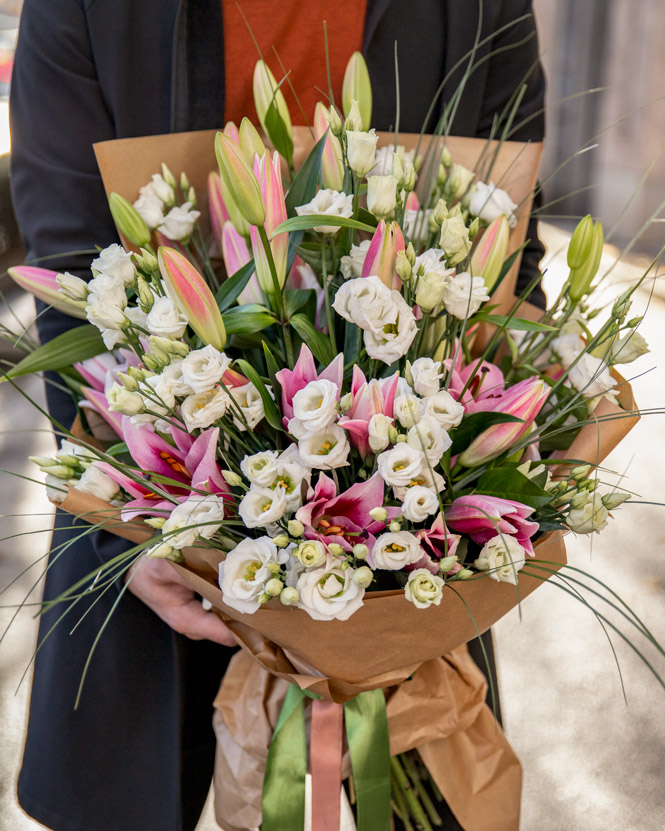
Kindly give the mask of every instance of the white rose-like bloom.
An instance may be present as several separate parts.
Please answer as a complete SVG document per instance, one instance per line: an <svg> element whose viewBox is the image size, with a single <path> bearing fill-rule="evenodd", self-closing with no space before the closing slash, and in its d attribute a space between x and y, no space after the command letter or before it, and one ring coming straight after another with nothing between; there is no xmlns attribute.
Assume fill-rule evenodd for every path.
<svg viewBox="0 0 665 831"><path fill-rule="evenodd" d="M599 533L607 526L609 514L608 511L602 503L602 496L598 491L594 491L584 505L578 508L571 509L566 520L566 524L573 532L581 534L590 534L594 532Z"/></svg>
<svg viewBox="0 0 665 831"><path fill-rule="evenodd" d="M212 345L207 345L200 349L191 351L183 360L181 368L183 379L197 393L202 393L211 390L220 380L229 367L231 362L224 352L221 352Z"/></svg>
<svg viewBox="0 0 665 831"><path fill-rule="evenodd" d="M371 450L375 453L379 453L387 448L390 444L389 433L389 428L393 425L394 420L385 414L377 413L370 418L368 429L368 440Z"/></svg>
<svg viewBox="0 0 665 831"><path fill-rule="evenodd" d="M377 538L371 553L372 561L374 569L398 570L417 562L424 556L425 552L421 547L417 538L409 532L405 531L384 533Z"/></svg>
<svg viewBox="0 0 665 831"><path fill-rule="evenodd" d="M300 596L297 606L305 611L315 620L346 620L362 606L365 589L357 586L353 581L354 568L341 569L342 561L330 558L326 565L301 573L296 584Z"/></svg>
<svg viewBox="0 0 665 831"><path fill-rule="evenodd" d="M438 307L442 302L444 289L448 279L447 277L442 277L438 272L427 272L418 278L416 290L415 302L425 312L431 311ZM451 274L454 273L454 269L450 269Z"/></svg>
<svg viewBox="0 0 665 831"><path fill-rule="evenodd" d="M106 391L106 396L110 411L119 412L125 415L132 416L142 412L144 408L144 401L142 396L137 392L131 392L115 381L112 386Z"/></svg>
<svg viewBox="0 0 665 831"><path fill-rule="evenodd" d="M260 487L268 487L273 483L277 475L278 463L278 451L268 450L244 457L240 464L241 471L250 482L253 485Z"/></svg>
<svg viewBox="0 0 665 831"><path fill-rule="evenodd" d="M394 412L395 416L401 425L407 429L413 427L413 425L420 421L423 413L423 403L421 399L411 393L406 393L396 397L394 403Z"/></svg>
<svg viewBox="0 0 665 831"><path fill-rule="evenodd" d="M505 215L511 228L516 227L517 219L514 213L517 207L506 191L496 187L491 180L489 184L478 181L469 201L469 209L471 213L489 224L501 215Z"/></svg>
<svg viewBox="0 0 665 831"><path fill-rule="evenodd" d="M608 364L590 354L586 353L579 357L574 365L570 368L568 378L572 386L576 389L586 398L593 398L608 393L615 387L617 382L611 376Z"/></svg>
<svg viewBox="0 0 665 831"><path fill-rule="evenodd" d="M471 243L468 230L461 215L453 214L442 222L440 234L440 246L446 255L449 264L453 266L461 262L469 255L471 248Z"/></svg>
<svg viewBox="0 0 665 831"><path fill-rule="evenodd" d="M408 490L414 487L422 486L430 490L436 495L446 489L446 483L443 476L430 468L430 464L425 456L421 453L422 463L420 470L414 476L407 486L393 486L393 493L395 498L403 502L406 498Z"/></svg>
<svg viewBox="0 0 665 831"><path fill-rule="evenodd" d="M162 223L164 216L164 203L156 196L152 192L148 192L146 188L141 188L139 197L132 205L150 229L155 229ZM144 189L147 192L143 193Z"/></svg>
<svg viewBox="0 0 665 831"><path fill-rule="evenodd" d="M128 304L125 285L120 278L104 273L100 273L88 282L89 293L87 299L88 305L105 304L111 305L123 310Z"/></svg>
<svg viewBox="0 0 665 831"><path fill-rule="evenodd" d="M133 285L135 281L136 269L132 259L131 253L126 252L122 246L118 244L113 244L100 251L96 259L91 262L91 270L101 272L120 280L127 286Z"/></svg>
<svg viewBox="0 0 665 831"><path fill-rule="evenodd" d="M310 382L295 394L292 402L294 417L289 420L288 427L290 433L299 439L319 433L324 430L335 421L337 410L338 388L336 384L325 379Z"/></svg>
<svg viewBox="0 0 665 831"><path fill-rule="evenodd" d="M244 422L236 412L235 408L231 408L234 424L240 431L251 430L263 419L265 413L262 399L260 394L256 387L250 382L239 387L229 388L229 393L242 411L244 418Z"/></svg>
<svg viewBox="0 0 665 831"><path fill-rule="evenodd" d="M181 337L184 333L188 323L187 317L178 310L171 298L165 296L156 298L150 311L146 317L146 325L151 334L176 339Z"/></svg>
<svg viewBox="0 0 665 831"><path fill-rule="evenodd" d="M219 566L219 583L222 590L224 603L239 612L249 614L256 612L260 605L258 601L264 589L265 583L273 576L268 566L273 563L283 564L289 559L288 549L278 549L269 537L262 537L258 539L245 538L230 552Z"/></svg>
<svg viewBox="0 0 665 831"><path fill-rule="evenodd" d="M423 401L424 413L433 418L446 430L452 429L460 423L464 415L464 408L447 390L442 390L431 396L427 396Z"/></svg>
<svg viewBox="0 0 665 831"><path fill-rule="evenodd" d="M99 498L106 502L110 502L119 492L120 486L104 472L93 462L84 472L76 485L77 490L90 494Z"/></svg>
<svg viewBox="0 0 665 831"><path fill-rule="evenodd" d="M61 292L72 300L86 300L89 293L88 283L80 278L67 272L56 275L56 281Z"/></svg>
<svg viewBox="0 0 665 831"><path fill-rule="evenodd" d="M219 529L224 516L224 502L220 497L214 494L192 494L184 502L177 504L162 527L162 533L165 542L177 549L192 546L199 537L210 539Z"/></svg>
<svg viewBox="0 0 665 831"><path fill-rule="evenodd" d="M200 211L192 210L192 202L186 202L179 206L174 206L164 218L157 229L161 233L170 240L186 242L192 234L196 222L200 215Z"/></svg>
<svg viewBox="0 0 665 831"><path fill-rule="evenodd" d="M350 167L356 175L362 178L374 167L376 158L376 152L378 137L373 128L367 132L359 131L358 130L346 131L347 143L347 158Z"/></svg>
<svg viewBox="0 0 665 831"><path fill-rule="evenodd" d="M377 459L377 465L380 476L390 486L407 487L422 469L424 457L422 450L415 448L408 443L400 442L392 448L380 454Z"/></svg>
<svg viewBox="0 0 665 831"><path fill-rule="evenodd" d="M612 343L610 355L610 360L612 364L625 364L630 363L650 351L646 339L636 330L632 330L623 337L616 340Z"/></svg>
<svg viewBox="0 0 665 831"><path fill-rule="evenodd" d="M302 483L309 480L311 476L311 471L293 459L285 452L278 458L276 474L269 486L274 489L279 488L285 493L287 502L287 512L295 512L302 504Z"/></svg>
<svg viewBox="0 0 665 831"><path fill-rule="evenodd" d="M392 304L392 291L375 275L371 275L365 278L350 279L337 290L332 306L341 317L365 330L372 328L381 329L385 320L393 309Z"/></svg>
<svg viewBox="0 0 665 831"><path fill-rule="evenodd" d="M86 317L89 322L101 330L119 330L128 325L128 319L121 309L114 305L107 303L97 303L86 307Z"/></svg>
<svg viewBox="0 0 665 831"><path fill-rule="evenodd" d="M446 182L446 189L452 200L458 199L465 195L475 175L474 171L471 170L458 163L454 163L451 169Z"/></svg>
<svg viewBox="0 0 665 831"><path fill-rule="evenodd" d="M336 424L332 424L325 431L299 440L298 449L303 463L311 468L325 470L346 466L350 448L346 433L343 429Z"/></svg>
<svg viewBox="0 0 665 831"><path fill-rule="evenodd" d="M169 410L175 406L175 397L168 378L161 374L149 377L139 384L138 392L143 396L146 408L161 416L168 414Z"/></svg>
<svg viewBox="0 0 665 831"><path fill-rule="evenodd" d="M175 199L175 194L173 186L166 181L161 174L157 173L152 175L150 184L140 189L139 193L148 192L152 194L166 204L172 204Z"/></svg>
<svg viewBox="0 0 665 831"><path fill-rule="evenodd" d="M194 393L193 388L185 380L182 373L182 359L175 359L163 369L162 374L166 381L169 385L174 395L181 396L186 396Z"/></svg>
<svg viewBox="0 0 665 831"><path fill-rule="evenodd" d="M432 490L420 485L416 485L407 489L402 508L402 513L405 518L413 522L422 522L426 520L428 516L435 514L440 508L439 500Z"/></svg>
<svg viewBox="0 0 665 831"><path fill-rule="evenodd" d="M193 394L185 398L181 405L181 414L188 432L198 428L203 429L210 426L224 416L229 408L230 402L228 394L221 388L216 388L206 392Z"/></svg>
<svg viewBox="0 0 665 831"><path fill-rule="evenodd" d="M398 180L391 174L387 175L372 175L367 178L367 206L369 211L379 219L384 219L391 215L395 209Z"/></svg>
<svg viewBox="0 0 665 831"><path fill-rule="evenodd" d="M100 332L106 349L110 351L114 349L118 346L128 342L125 334L122 330L105 328L100 328Z"/></svg>
<svg viewBox="0 0 665 831"><path fill-rule="evenodd" d="M320 189L310 202L296 207L296 212L299 216L320 215L327 215L333 217L351 217L353 212L353 197L344 193L329 189ZM335 225L324 225L313 228L316 232L327 234L336 234L340 227Z"/></svg>
<svg viewBox="0 0 665 831"><path fill-rule="evenodd" d="M365 330L363 338L364 344L368 354L373 359L380 360L388 365L392 364L407 353L418 332L416 321L412 309L398 291L392 291L392 306L386 316L382 318L380 329L375 325L370 329Z"/></svg>
<svg viewBox="0 0 665 831"><path fill-rule="evenodd" d="M358 245L352 245L349 255L342 256L340 264L341 272L345 279L360 278L367 253L371 244L371 240L364 240Z"/></svg>
<svg viewBox="0 0 665 831"><path fill-rule="evenodd" d="M559 335L551 341L550 346L564 368L568 368L582 351L586 348L586 344L583 338L577 333L569 333Z"/></svg>
<svg viewBox="0 0 665 831"><path fill-rule="evenodd" d="M146 318L147 316L139 306L127 306L124 311L124 313L128 320L130 325L134 327L140 327L144 329L146 328Z"/></svg>
<svg viewBox="0 0 665 831"><path fill-rule="evenodd" d="M405 597L418 608L427 608L432 605L437 605L441 604L444 581L440 576L432 574L429 570L424 568L412 571L409 576L405 589Z"/></svg>
<svg viewBox="0 0 665 831"><path fill-rule="evenodd" d="M437 248L431 248L416 257L413 269L414 273L418 274L422 268L424 274L429 272L438 274L442 277L447 277L454 273L454 269L448 268L443 259L443 252Z"/></svg>
<svg viewBox="0 0 665 831"><path fill-rule="evenodd" d="M477 569L489 572L488 576L499 582L507 582L517 586L516 574L525 564L526 551L513 536L504 534L493 537L483 546L478 558L474 564Z"/></svg>
<svg viewBox="0 0 665 831"><path fill-rule="evenodd" d="M474 314L489 297L485 283L482 277L472 277L468 272L462 272L446 282L443 293L443 301L446 311L458 319L462 320Z"/></svg>
<svg viewBox="0 0 665 831"><path fill-rule="evenodd" d="M407 444L417 450L422 450L433 466L437 464L445 452L452 444L452 440L447 433L433 417L424 415L421 420L410 429L407 436Z"/></svg>
<svg viewBox="0 0 665 831"><path fill-rule="evenodd" d="M238 505L238 514L247 528L264 527L281 519L287 508L286 496L282 489L278 488L274 490L269 488L252 486Z"/></svg>
<svg viewBox="0 0 665 831"><path fill-rule="evenodd" d="M411 363L411 372L413 380L413 387L416 393L424 397L436 395L440 388L440 380L443 376L441 361L435 361L431 358L427 357L422 357Z"/></svg>
<svg viewBox="0 0 665 831"><path fill-rule="evenodd" d="M315 540L307 540L299 545L293 551L293 556L297 558L306 568L318 568L326 562L326 549L322 542Z"/></svg>

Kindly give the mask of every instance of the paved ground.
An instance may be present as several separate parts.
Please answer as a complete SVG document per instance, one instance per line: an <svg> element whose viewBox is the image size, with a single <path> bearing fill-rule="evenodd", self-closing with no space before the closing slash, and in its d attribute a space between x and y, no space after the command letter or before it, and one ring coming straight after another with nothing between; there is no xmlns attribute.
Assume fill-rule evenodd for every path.
<svg viewBox="0 0 665 831"><path fill-rule="evenodd" d="M665 790L662 783L662 761L665 755L664 691L631 651L615 638L629 705L623 702L619 677L608 642L592 613L553 587L545 585L522 605L522 622L514 611L496 626L501 694L508 735L525 768L522 831L604 831L609 827L625 831L661 831L665 826ZM665 541L665 508L647 505L627 505L618 510L611 529L593 540L569 538L569 560L615 587L665 644L665 564L661 558ZM14 801L15 777L20 758L28 691L27 680L15 691L34 649L35 623L26 610L16 619L0 648L0 827L4 831L34 831L41 827L24 817ZM40 556L46 548L49 507L41 487L3 473L0 484L3 500L0 551L0 589L18 576L16 584L0 596L0 604L17 603L27 594L33 582L32 571L18 578L20 571ZM665 476L662 459L665 416L646 416L607 462L607 468L627 473L627 487L641 494L644 501L658 501L665 492ZM26 455L48 451L51 440L37 414L13 390L0 387L0 449L3 467L22 475L31 475ZM636 397L643 408L665 406L665 301L654 298L643 331L653 350L628 375L651 371L633 381ZM198 831L213 831L216 827L209 815L201 823ZM555 252L561 237L549 230L546 237ZM10 620L13 610L0 607L0 625ZM29 302L20 299L15 308L27 318ZM36 398L40 393L38 384L30 383L24 390ZM551 288L559 279L555 268L547 280ZM37 520L19 515L26 512L44 514ZM665 671L662 657L658 669Z"/></svg>

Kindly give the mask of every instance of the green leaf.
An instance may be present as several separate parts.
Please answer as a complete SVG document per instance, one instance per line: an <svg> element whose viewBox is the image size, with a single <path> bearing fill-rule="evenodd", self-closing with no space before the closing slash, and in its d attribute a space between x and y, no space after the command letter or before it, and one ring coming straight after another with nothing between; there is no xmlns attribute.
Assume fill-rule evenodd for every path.
<svg viewBox="0 0 665 831"><path fill-rule="evenodd" d="M242 359L238 359L235 363L239 369L251 382L256 388L261 396L266 419L272 428L279 431L285 432L282 423L280 413L263 380L254 368L246 361Z"/></svg>
<svg viewBox="0 0 665 831"><path fill-rule="evenodd" d="M503 498L523 503L533 508L539 508L550 503L553 497L550 493L542 488L516 468L494 468L481 475L476 485L476 492L485 495Z"/></svg>
<svg viewBox="0 0 665 831"><path fill-rule="evenodd" d="M275 400L281 401L282 389L276 376L279 368L275 358L265 340L262 343L262 345L267 369L274 395L275 395Z"/></svg>
<svg viewBox="0 0 665 831"><path fill-rule="evenodd" d="M108 351L97 328L89 324L80 325L61 334L34 350L8 371L2 380L49 370L55 371L67 368L74 364Z"/></svg>
<svg viewBox="0 0 665 831"><path fill-rule="evenodd" d="M374 233L376 227L345 217L321 215L308 215L306 216L296 216L289 219L279 225L272 233L271 238L273 238L279 234L288 231L294 231L307 230L319 226L325 225L352 228L370 233Z"/></svg>
<svg viewBox="0 0 665 831"><path fill-rule="evenodd" d="M217 292L215 298L221 312L223 312L232 306L248 283L255 269L253 259L226 280L221 286Z"/></svg>
<svg viewBox="0 0 665 831"><path fill-rule="evenodd" d="M266 131L274 147L281 156L286 159L289 166L292 166L293 156L293 142L288 128L281 116L276 105L275 97L273 97L265 116L265 123Z"/></svg>
<svg viewBox="0 0 665 831"><path fill-rule="evenodd" d="M313 289L299 289L297 290L289 290L285 291L286 299L285 305L288 316L290 317L294 314L308 302L313 295Z"/></svg>
<svg viewBox="0 0 665 831"><path fill-rule="evenodd" d="M483 314L482 312L474 316L474 321L481 321L490 323L499 326L503 326L507 324L507 328L522 331L549 332L558 331L558 327L551 326L537 322L515 317L508 315L503 315Z"/></svg>
<svg viewBox="0 0 665 831"><path fill-rule="evenodd" d="M301 314L296 314L289 320L292 325L320 363L327 365L333 360L334 356L330 342L327 336L317 330L308 318Z"/></svg>
<svg viewBox="0 0 665 831"><path fill-rule="evenodd" d="M251 334L264 330L275 322L275 318L272 312L258 304L247 304L231 308L224 312L223 319L226 330L227 336L242 334Z"/></svg>
<svg viewBox="0 0 665 831"><path fill-rule="evenodd" d="M321 160L327 134L317 142L306 158L292 182L285 199L287 215L291 217L297 216L295 208L308 203L315 197L321 177Z"/></svg>
<svg viewBox="0 0 665 831"><path fill-rule="evenodd" d="M460 425L450 432L452 440L451 455L457 455L467 448L476 437L490 427L497 424L513 422L524 422L518 417L498 412L480 412L464 417Z"/></svg>

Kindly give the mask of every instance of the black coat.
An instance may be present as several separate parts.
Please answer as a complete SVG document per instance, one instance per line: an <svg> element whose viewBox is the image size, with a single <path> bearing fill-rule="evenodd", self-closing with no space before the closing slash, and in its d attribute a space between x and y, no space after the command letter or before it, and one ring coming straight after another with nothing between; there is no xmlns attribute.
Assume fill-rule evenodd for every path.
<svg viewBox="0 0 665 831"><path fill-rule="evenodd" d="M117 241L92 149L93 141L214 127L224 124L224 64L221 0L25 0L15 61L11 96L13 197L29 258L55 269L86 273L92 256L70 254ZM178 831L192 829L210 781L213 748L210 703L231 651L178 637L132 595L124 597L103 634L91 664L79 710L72 707L85 658L117 595L116 587L98 603L72 637L66 622L57 626L37 656L26 746L18 796L26 812L57 831ZM456 87L479 26L476 0L369 0L363 46L374 89L374 127L390 128L395 109L393 42L398 41L401 90L401 130L418 132L433 95L445 74L462 61L444 90L444 101ZM470 77L451 132L485 137L514 88L528 75L527 88L515 123L525 121L513 138L539 141L543 134L544 85L532 17L507 26L531 10L531 0L482 0L482 21L477 42L499 33L478 49L476 60L510 44L521 44L484 60ZM50 569L44 593L51 598L126 545L108 534L94 534L68 547ZM68 327L72 320L50 310L40 318L40 334L44 340ZM71 404L51 387L49 404L59 421L72 420ZM71 517L59 515L54 546L72 539ZM532 274L541 251L536 243L525 266ZM54 612L43 620L39 635L44 636L59 614ZM78 620L82 610L76 608L67 619Z"/></svg>

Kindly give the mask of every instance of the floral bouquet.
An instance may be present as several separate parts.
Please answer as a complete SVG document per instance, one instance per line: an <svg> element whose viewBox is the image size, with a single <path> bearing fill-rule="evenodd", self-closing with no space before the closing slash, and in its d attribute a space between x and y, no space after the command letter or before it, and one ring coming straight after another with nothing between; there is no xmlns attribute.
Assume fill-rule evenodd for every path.
<svg viewBox="0 0 665 831"><path fill-rule="evenodd" d="M317 106L313 148L292 129L279 88L264 64L258 64L257 110L274 153L248 120L217 133L135 140L156 148L187 147L178 165L199 164L196 180L169 167L109 195L110 209L129 250L110 245L92 263L92 280L30 267L13 268L12 277L37 295L87 322L30 353L8 376L46 369L62 371L82 402L84 426L53 458L38 458L55 502L99 527L106 527L137 544L89 577L99 588L145 556L169 559L221 616L246 650L234 659L218 698L220 821L224 828L303 828L306 815L316 829L329 816L335 829L349 810L341 779L347 778L359 829L389 829L391 813L424 829L436 824L439 789L466 828L515 829L519 815L519 765L484 702L486 685L463 647L565 564L562 532L598 533L629 494L600 488L594 471L638 417L629 386L614 369L648 350L629 311L633 288L621 295L601 321L591 298L603 242L603 229L588 216L576 228L568 252L569 278L560 296L543 311L513 295L536 169L511 191L518 156L499 135L487 143L438 135L414 138L410 150L370 129L369 102L344 95L344 119L334 107ZM200 205L201 159L210 158L212 138L218 170L205 171L207 206ZM348 89L368 86L361 57L353 56ZM305 743L305 704L312 698L309 761ZM453 156L453 147L476 156L473 170ZM491 180L501 157L511 159L500 173L503 190ZM480 758L493 758L493 773L478 775ZM433 712L426 702L445 689ZM343 756L343 720L349 757Z"/></svg>

